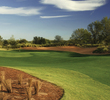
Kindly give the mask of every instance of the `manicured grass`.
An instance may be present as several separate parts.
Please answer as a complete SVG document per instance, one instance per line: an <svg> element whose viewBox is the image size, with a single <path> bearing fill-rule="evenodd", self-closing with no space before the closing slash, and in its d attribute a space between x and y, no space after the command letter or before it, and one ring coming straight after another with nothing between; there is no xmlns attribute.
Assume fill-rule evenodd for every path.
<svg viewBox="0 0 110 100"><path fill-rule="evenodd" d="M0 66L4 66L13 68L21 70L26 72L32 75L51 82L60 86L64 89L65 92L63 97L62 100L109 100L110 98L110 55L94 56L78 54L78 53L65 52L57 51L29 51L21 50L21 52L20 52L16 50L14 51L0 51ZM14 53L14 57L13 55Z"/></svg>

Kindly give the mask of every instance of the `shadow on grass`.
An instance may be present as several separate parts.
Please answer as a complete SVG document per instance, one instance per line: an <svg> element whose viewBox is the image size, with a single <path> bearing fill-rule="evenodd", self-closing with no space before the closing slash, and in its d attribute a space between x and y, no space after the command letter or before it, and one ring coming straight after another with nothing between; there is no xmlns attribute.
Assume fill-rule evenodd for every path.
<svg viewBox="0 0 110 100"><path fill-rule="evenodd" d="M19 52L51 52L49 53L55 52L60 53L64 53L68 54L69 57L82 57L95 56L93 57L100 56L110 56L110 54L96 55L83 54L72 52L65 51L61 51L49 50L14 50L12 51Z"/></svg>

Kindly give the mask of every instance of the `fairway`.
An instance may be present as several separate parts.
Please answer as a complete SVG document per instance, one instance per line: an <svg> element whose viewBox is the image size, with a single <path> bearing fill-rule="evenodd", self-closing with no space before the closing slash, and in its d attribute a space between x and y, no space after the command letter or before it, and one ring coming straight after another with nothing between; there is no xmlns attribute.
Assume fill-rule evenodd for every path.
<svg viewBox="0 0 110 100"><path fill-rule="evenodd" d="M64 95L62 99L60 100L110 100L110 55L93 55L81 54L72 52L60 51L49 51L25 50L21 50L19 53L19 50L14 50L12 51L0 51L0 66L4 66L12 68L19 69L39 78L46 80L59 86L63 88L64 90Z"/></svg>

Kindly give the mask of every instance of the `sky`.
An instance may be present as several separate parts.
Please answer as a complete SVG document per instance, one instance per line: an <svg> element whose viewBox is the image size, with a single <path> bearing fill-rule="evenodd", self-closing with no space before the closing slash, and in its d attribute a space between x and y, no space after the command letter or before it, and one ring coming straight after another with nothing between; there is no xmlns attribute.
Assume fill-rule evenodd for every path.
<svg viewBox="0 0 110 100"><path fill-rule="evenodd" d="M87 29L88 24L97 20L101 21L104 17L108 16L106 17L110 18L110 1L108 0L0 0L0 37L1 35L3 39L9 39L13 34L16 40L17 39L27 39L28 41L32 41L35 36L43 37L47 39L54 40L56 35L60 35L64 40L68 40L76 29L81 28Z"/></svg>

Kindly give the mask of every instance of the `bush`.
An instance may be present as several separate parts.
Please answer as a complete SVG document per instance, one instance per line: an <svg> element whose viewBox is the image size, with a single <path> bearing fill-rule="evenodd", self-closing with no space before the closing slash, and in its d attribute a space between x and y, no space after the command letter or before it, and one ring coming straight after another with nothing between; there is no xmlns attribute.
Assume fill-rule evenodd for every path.
<svg viewBox="0 0 110 100"><path fill-rule="evenodd" d="M104 53L103 48L97 48L97 49L92 52L94 53Z"/></svg>
<svg viewBox="0 0 110 100"><path fill-rule="evenodd" d="M24 44L22 44L21 47L26 47L26 45Z"/></svg>
<svg viewBox="0 0 110 100"><path fill-rule="evenodd" d="M92 44L83 44L82 47L92 47Z"/></svg>
<svg viewBox="0 0 110 100"><path fill-rule="evenodd" d="M2 45L0 45L0 48L2 48Z"/></svg>
<svg viewBox="0 0 110 100"><path fill-rule="evenodd" d="M98 44L92 44L92 47L98 47L100 45Z"/></svg>
<svg viewBox="0 0 110 100"><path fill-rule="evenodd" d="M103 50L104 52L108 52L109 51L107 47L104 47Z"/></svg>
<svg viewBox="0 0 110 100"><path fill-rule="evenodd" d="M92 52L94 53L108 53L109 51L108 47L102 46L103 47L98 47L97 49Z"/></svg>
<svg viewBox="0 0 110 100"><path fill-rule="evenodd" d="M75 44L75 46L81 47L81 45L79 44Z"/></svg>

